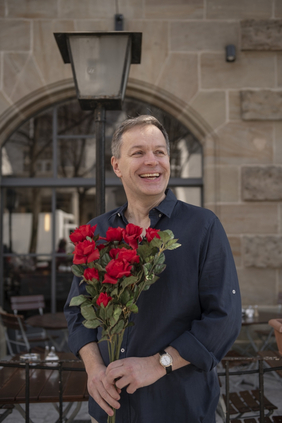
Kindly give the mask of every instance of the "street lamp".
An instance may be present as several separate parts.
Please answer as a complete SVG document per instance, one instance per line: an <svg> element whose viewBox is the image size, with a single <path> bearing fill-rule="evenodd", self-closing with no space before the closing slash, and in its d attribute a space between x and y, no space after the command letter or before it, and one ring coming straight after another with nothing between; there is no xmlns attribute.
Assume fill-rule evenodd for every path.
<svg viewBox="0 0 282 423"><path fill-rule="evenodd" d="M139 64L141 59L141 53L142 33L138 33L118 31L112 32L88 31L90 32L76 32L54 33L55 38L65 64L66 63L71 63L77 95L80 105L83 110L95 110L96 150L96 204L97 215L101 214L105 212L105 115L106 109L111 110L120 110L125 93L130 68L130 64Z"/></svg>

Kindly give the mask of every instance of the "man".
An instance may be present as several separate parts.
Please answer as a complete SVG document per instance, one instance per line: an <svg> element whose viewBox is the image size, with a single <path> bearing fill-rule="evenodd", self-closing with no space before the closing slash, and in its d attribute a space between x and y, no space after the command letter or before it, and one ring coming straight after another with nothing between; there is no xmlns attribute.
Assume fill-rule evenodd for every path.
<svg viewBox="0 0 282 423"><path fill-rule="evenodd" d="M126 330L120 352L120 359L109 364L106 342L97 343L100 336L99 330L86 329L82 324L83 318L78 307L69 307L69 300L85 290L84 285L75 278L64 310L69 324L69 345L73 352L80 355L84 362L88 377L88 389L90 394L89 409L93 422L106 423L107 415L113 415L112 407L117 409L116 423L213 423L219 395L219 386L215 367L230 348L240 331L241 317L241 306L238 282L231 250L224 231L218 219L211 211L178 201L172 192L167 189L170 173L168 136L161 124L153 116L140 116L122 123L113 136L111 162L115 173L122 181L128 201L124 206L93 219L90 224L98 224L96 232L104 237L108 227L124 227L129 222L144 228L171 229L181 245L178 249L166 252L166 269L148 291L142 293L138 301L139 313L131 316L136 325Z"/></svg>

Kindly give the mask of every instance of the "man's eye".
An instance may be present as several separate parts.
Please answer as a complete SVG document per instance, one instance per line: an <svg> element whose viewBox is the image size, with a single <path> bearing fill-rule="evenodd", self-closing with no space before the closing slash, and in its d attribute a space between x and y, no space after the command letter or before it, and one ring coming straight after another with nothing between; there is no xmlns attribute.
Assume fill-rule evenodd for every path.
<svg viewBox="0 0 282 423"><path fill-rule="evenodd" d="M143 153L141 151L137 151L132 154L134 155L140 155Z"/></svg>
<svg viewBox="0 0 282 423"><path fill-rule="evenodd" d="M163 155L166 153L164 151L160 150L159 150L155 153L159 155Z"/></svg>

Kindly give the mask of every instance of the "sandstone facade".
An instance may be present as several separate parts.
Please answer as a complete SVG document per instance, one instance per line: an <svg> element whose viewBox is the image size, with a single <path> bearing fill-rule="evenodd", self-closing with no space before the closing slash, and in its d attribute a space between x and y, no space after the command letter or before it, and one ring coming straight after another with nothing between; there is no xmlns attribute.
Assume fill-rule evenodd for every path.
<svg viewBox="0 0 282 423"><path fill-rule="evenodd" d="M280 0L143 0L120 0L116 2L103 2L99 0L36 0L0 0L0 143L4 143L10 133L37 111L74 95L74 85L70 66L63 63L53 36L54 31L114 30L114 14L118 12L124 14L124 30L143 32L141 64L131 66L127 95L163 108L191 130L203 146L204 206L215 211L221 220L229 237L238 271L244 304L275 305L278 292L282 290L281 236L282 232L282 55L282 9ZM225 46L235 44L237 56L235 62L225 62Z"/></svg>

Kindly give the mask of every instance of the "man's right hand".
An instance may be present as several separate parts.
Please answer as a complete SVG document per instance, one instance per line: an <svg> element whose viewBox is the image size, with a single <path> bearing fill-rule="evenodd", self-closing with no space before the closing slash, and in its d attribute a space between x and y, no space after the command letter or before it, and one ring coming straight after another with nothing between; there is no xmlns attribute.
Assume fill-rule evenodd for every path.
<svg viewBox="0 0 282 423"><path fill-rule="evenodd" d="M112 408L118 409L120 406L119 402L121 389L116 388L115 384L111 384L107 381L106 374L106 367L104 364L97 345L96 343L90 343L81 348L79 353L84 363L88 378L87 387L89 393L100 407L111 417L114 413Z"/></svg>

